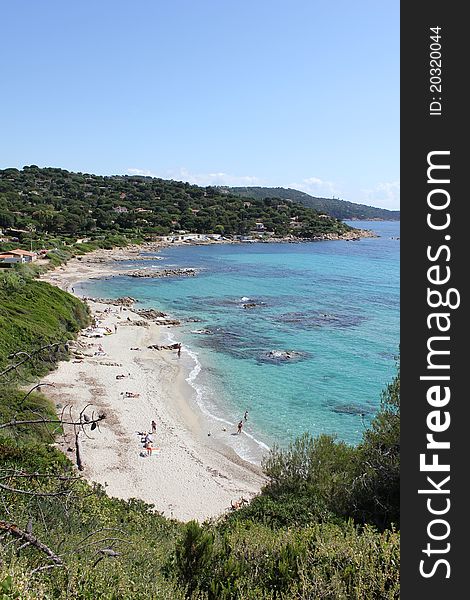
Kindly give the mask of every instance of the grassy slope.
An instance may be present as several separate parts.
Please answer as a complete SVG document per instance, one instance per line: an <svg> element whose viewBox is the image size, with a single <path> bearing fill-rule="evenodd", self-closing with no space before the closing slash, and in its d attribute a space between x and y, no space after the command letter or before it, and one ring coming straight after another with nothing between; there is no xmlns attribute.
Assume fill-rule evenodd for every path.
<svg viewBox="0 0 470 600"><path fill-rule="evenodd" d="M0 273L0 369L4 368L9 361L8 356L12 353L20 350L29 352L47 344L71 339L76 332L88 323L88 313L84 304L70 295L44 282L25 279L13 272ZM57 360L64 357L63 351L50 359Z"/></svg>

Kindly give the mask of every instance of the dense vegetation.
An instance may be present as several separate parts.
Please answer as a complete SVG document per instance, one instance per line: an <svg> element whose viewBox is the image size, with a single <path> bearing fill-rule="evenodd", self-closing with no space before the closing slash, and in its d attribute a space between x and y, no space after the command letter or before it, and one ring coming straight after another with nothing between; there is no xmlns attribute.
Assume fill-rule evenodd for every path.
<svg viewBox="0 0 470 600"><path fill-rule="evenodd" d="M276 199L253 199L246 201L239 196L213 187L200 187L186 183L141 176L101 176L70 172L57 168L39 168L33 165L21 169L7 169L0 171L0 228L24 241L36 240L36 246L52 247L59 239L84 237L99 241L108 238L111 244L118 237L141 239L182 230L197 233L216 233L228 236L247 234L257 228L256 223L262 223L262 230L273 232L277 236L291 235L308 238L330 234L342 234L352 229L335 218L320 216L318 212L299 204Z"/></svg>
<svg viewBox="0 0 470 600"><path fill-rule="evenodd" d="M330 198L314 197L304 192L297 190L288 188L250 187L232 187L230 188L220 188L226 190L233 194L237 194L243 197L260 199L269 198L277 198L298 203L341 220L368 220L372 219L391 220L400 220L400 211L394 211L346 201L335 198Z"/></svg>
<svg viewBox="0 0 470 600"><path fill-rule="evenodd" d="M63 344L37 353L38 348L53 342L66 342L88 319L86 308L75 297L34 279L25 267L11 269L0 278L0 321L1 372L21 357L11 355L21 349L33 358L0 380L0 598L47 599L133 600L137 598L232 600L264 599L395 599L399 597L398 473L399 469L399 373L383 393L381 410L357 447L351 447L325 435L315 439L306 434L287 448L274 448L264 465L269 481L262 494L248 506L208 524L180 523L163 517L139 500L124 501L109 498L103 489L91 486L79 479L71 461L54 446L57 424L15 425L12 420L56 419L56 409L41 393L26 394L41 374L65 354ZM14 537L12 528L38 540L60 558L60 564L23 537Z"/></svg>
<svg viewBox="0 0 470 600"><path fill-rule="evenodd" d="M61 342L58 347L51 349L51 357L57 353L52 364L65 356L64 345L78 330L88 323L88 313L84 304L74 297L57 288L36 280L25 274L25 268L0 271L0 373L11 361L7 358L13 353L21 350L26 351ZM44 367L44 352L38 363L29 361L25 365L37 375L39 367Z"/></svg>

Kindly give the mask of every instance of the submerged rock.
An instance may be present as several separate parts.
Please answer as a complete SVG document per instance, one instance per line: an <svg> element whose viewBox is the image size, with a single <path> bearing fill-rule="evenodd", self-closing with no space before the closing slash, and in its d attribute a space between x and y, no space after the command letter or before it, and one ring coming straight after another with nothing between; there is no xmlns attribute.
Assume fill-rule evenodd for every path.
<svg viewBox="0 0 470 600"><path fill-rule="evenodd" d="M259 359L264 362L292 362L304 359L309 355L305 352L293 350L270 350L270 351L263 353Z"/></svg>
<svg viewBox="0 0 470 600"><path fill-rule="evenodd" d="M287 324L298 328L307 329L312 329L320 327L346 328L358 326L367 318L365 316L356 314L341 314L325 313L317 311L306 311L304 312L294 312L283 314L278 317L279 322Z"/></svg>
<svg viewBox="0 0 470 600"><path fill-rule="evenodd" d="M345 404L343 405L339 405L331 408L332 412L339 414L360 415L366 415L371 413L370 409L365 407L352 404Z"/></svg>

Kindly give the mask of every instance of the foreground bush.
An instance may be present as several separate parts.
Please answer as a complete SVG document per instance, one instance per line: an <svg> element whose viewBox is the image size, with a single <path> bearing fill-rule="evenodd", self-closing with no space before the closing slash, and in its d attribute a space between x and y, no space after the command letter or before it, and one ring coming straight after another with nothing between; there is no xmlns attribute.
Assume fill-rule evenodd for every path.
<svg viewBox="0 0 470 600"><path fill-rule="evenodd" d="M230 530L210 529L201 527L195 523L189 523L182 538L178 543L167 571L176 573L179 581L186 591L186 598L196 598L200 592L210 600L249 598L316 598L376 600L394 599L399 597L399 535L393 531L379 533L370 525L361 530L351 522L338 525L327 523L279 531L257 524L240 522Z"/></svg>

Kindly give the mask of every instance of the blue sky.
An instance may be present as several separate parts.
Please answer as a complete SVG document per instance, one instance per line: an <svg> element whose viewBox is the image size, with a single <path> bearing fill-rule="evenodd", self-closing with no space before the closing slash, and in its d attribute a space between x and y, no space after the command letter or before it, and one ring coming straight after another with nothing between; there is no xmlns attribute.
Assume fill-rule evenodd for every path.
<svg viewBox="0 0 470 600"><path fill-rule="evenodd" d="M2 35L0 39L2 70L0 168L37 164L99 174L141 173L201 184L252 185L295 187L316 195L398 209L399 203L399 0L283 0L142 0L56 1L18 0L2 4Z"/></svg>

